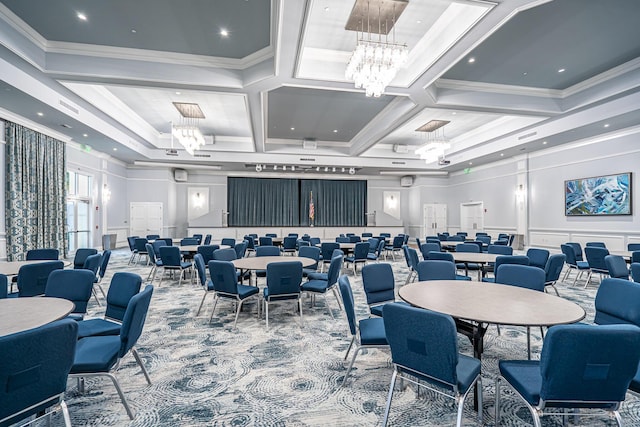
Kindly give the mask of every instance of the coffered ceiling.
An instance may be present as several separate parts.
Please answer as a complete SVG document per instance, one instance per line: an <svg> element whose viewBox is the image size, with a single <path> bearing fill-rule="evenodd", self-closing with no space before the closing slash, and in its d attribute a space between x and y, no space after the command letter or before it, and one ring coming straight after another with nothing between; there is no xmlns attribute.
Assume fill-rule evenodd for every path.
<svg viewBox="0 0 640 427"><path fill-rule="evenodd" d="M633 0L492 0L410 0L388 37L409 47L409 59L380 98L369 98L345 78L345 69L357 40L357 34L344 28L356 0L180 0L109 0L0 0L0 117L21 120L64 139L80 143L131 164L136 161L170 163L183 167L216 166L229 173L246 173L258 164L298 166L295 172L323 172L324 167L356 168L358 175L395 172L411 174L453 171L637 125L640 119L640 44L640 2ZM171 137L171 125L181 119L172 102L199 103L205 117L198 123L208 142L196 157L188 154ZM426 164L414 153L426 140L416 129L431 120L450 120L443 130L452 147L445 152L450 165ZM166 154L170 148L178 149L178 156Z"/></svg>

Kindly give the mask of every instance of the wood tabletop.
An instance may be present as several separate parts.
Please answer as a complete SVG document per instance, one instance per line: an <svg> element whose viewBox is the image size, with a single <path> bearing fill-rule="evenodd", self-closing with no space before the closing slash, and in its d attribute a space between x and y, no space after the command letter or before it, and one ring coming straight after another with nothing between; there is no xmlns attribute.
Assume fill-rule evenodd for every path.
<svg viewBox="0 0 640 427"><path fill-rule="evenodd" d="M74 309L74 304L70 301L60 298L38 297L25 297L23 298L12 298L0 299L0 336L3 336L35 328L62 318L69 314Z"/></svg>
<svg viewBox="0 0 640 427"><path fill-rule="evenodd" d="M202 245L178 245L180 251L183 252L191 252L195 253L198 251L198 247ZM218 245L220 250L221 249L227 249L232 247L229 245Z"/></svg>
<svg viewBox="0 0 640 427"><path fill-rule="evenodd" d="M246 258L237 259L232 261L235 267L245 270L262 270L266 269L268 264L272 263L294 261L298 261L302 263L303 267L311 266L317 262L311 258L282 255L284 256L244 257Z"/></svg>
<svg viewBox="0 0 640 427"><path fill-rule="evenodd" d="M333 241L324 241L321 243L338 243L340 248L340 249L347 250L353 250L355 247L356 243L352 243L346 242L340 243ZM320 247L320 245L316 245L319 247Z"/></svg>
<svg viewBox="0 0 640 427"><path fill-rule="evenodd" d="M71 266L71 261L67 260L30 260L28 261L8 261L0 262L0 274L3 274L9 276L17 275L21 267L25 265L45 262L54 261L62 261L65 267Z"/></svg>
<svg viewBox="0 0 640 427"><path fill-rule="evenodd" d="M451 315L452 317L485 323L524 326L548 326L574 323L583 319L586 314L580 306L568 300L546 293L513 286L489 283L452 280L416 282L402 287L399 291L400 297L409 304L419 307Z"/></svg>
<svg viewBox="0 0 640 427"><path fill-rule="evenodd" d="M454 261L458 262L483 263L495 262L496 257L502 254L477 253L469 252L451 252L454 258Z"/></svg>

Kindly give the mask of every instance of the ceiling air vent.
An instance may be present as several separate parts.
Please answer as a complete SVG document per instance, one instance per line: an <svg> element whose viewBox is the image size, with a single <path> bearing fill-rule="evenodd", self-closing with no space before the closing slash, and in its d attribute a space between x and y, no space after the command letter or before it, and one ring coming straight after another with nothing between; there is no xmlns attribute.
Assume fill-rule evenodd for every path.
<svg viewBox="0 0 640 427"><path fill-rule="evenodd" d="M317 160L314 158L300 158L300 161L307 161L314 162Z"/></svg>

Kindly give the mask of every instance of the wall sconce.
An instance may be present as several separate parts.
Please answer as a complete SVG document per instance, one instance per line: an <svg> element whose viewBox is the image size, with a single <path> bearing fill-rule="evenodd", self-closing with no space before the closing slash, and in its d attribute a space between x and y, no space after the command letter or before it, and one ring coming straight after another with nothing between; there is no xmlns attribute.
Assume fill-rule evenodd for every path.
<svg viewBox="0 0 640 427"><path fill-rule="evenodd" d="M390 195L386 200L388 208L394 210L397 208L397 202L398 204L397 198L394 198L394 195Z"/></svg>
<svg viewBox="0 0 640 427"><path fill-rule="evenodd" d="M195 208L199 208L203 207L204 203L204 197L199 192L193 195L193 205Z"/></svg>
<svg viewBox="0 0 640 427"><path fill-rule="evenodd" d="M103 185L102 194L102 198L103 204L107 204L110 200L111 196L111 192L107 184L105 184Z"/></svg>

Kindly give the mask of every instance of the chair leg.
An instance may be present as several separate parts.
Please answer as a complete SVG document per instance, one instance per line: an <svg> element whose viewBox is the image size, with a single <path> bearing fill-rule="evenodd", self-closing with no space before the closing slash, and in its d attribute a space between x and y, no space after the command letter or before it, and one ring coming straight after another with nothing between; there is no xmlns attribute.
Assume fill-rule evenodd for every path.
<svg viewBox="0 0 640 427"><path fill-rule="evenodd" d="M202 299L196 314L196 318L198 316L200 312L205 300L208 293L206 290L205 292Z"/></svg>
<svg viewBox="0 0 640 427"><path fill-rule="evenodd" d="M139 354L135 348L136 347L131 347L131 351L136 361L140 367L145 377L148 384L148 385L152 385L151 380L142 360L139 355Z"/></svg>
<svg viewBox="0 0 640 427"><path fill-rule="evenodd" d="M132 420L134 419L134 415L131 409L128 404L124 394L118 382L117 378L113 374L109 373L106 373L102 375L105 375L111 379L117 392L119 395L122 403L130 419Z"/></svg>
<svg viewBox="0 0 640 427"><path fill-rule="evenodd" d="M330 306L329 305L328 300L326 296L326 291L323 295L325 301L325 305L327 308L332 318L332 320L335 320L335 318L333 314Z"/></svg>
<svg viewBox="0 0 640 427"><path fill-rule="evenodd" d="M238 302L238 306L236 312L234 323L233 327L236 328L237 320L242 306L243 300L241 300Z"/></svg>
<svg viewBox="0 0 640 427"><path fill-rule="evenodd" d="M495 415L494 413L495 421L495 426L497 427L499 426L500 418L500 378L499 375L496 379L495 384Z"/></svg>
<svg viewBox="0 0 640 427"><path fill-rule="evenodd" d="M355 336L353 336L346 353L344 358L345 362L353 345L355 341Z"/></svg>
<svg viewBox="0 0 640 427"><path fill-rule="evenodd" d="M94 286L93 288L92 286L92 294L95 300L99 307L101 305L98 298L97 293Z"/></svg>
<svg viewBox="0 0 640 427"><path fill-rule="evenodd" d="M303 327L304 327L303 317L302 306L302 300L299 296L298 298L298 303L300 314L301 329ZM326 301L326 296L325 299Z"/></svg>
<svg viewBox="0 0 640 427"><path fill-rule="evenodd" d="M530 328L531 327L527 326L527 346L528 360L531 360L531 345L530 332Z"/></svg>
<svg viewBox="0 0 640 427"><path fill-rule="evenodd" d="M341 296L338 289L334 286L332 290L334 295L336 298L338 306L340 311L342 311L341 301L340 303Z"/></svg>
<svg viewBox="0 0 640 427"><path fill-rule="evenodd" d="M386 427L390 410L396 380L397 376L397 372L394 368L394 371L392 375L388 397L383 420L382 425L384 427Z"/></svg>
<svg viewBox="0 0 640 427"><path fill-rule="evenodd" d="M344 386L346 383L346 381L354 364L356 358L358 354L362 348L361 347L357 347L355 351L344 378L341 386Z"/></svg>
<svg viewBox="0 0 640 427"><path fill-rule="evenodd" d="M268 309L269 305L267 300L265 298L264 304L265 302L265 312L266 326L267 331L269 327L268 322Z"/></svg>
<svg viewBox="0 0 640 427"><path fill-rule="evenodd" d="M214 304L212 312L210 318L209 323L211 323L211 321L215 312L215 310L219 297L217 294L214 297Z"/></svg>
<svg viewBox="0 0 640 427"><path fill-rule="evenodd" d="M65 401L61 399L60 406L62 410L65 427L71 427L70 415Z"/></svg>

